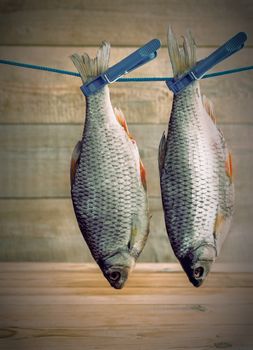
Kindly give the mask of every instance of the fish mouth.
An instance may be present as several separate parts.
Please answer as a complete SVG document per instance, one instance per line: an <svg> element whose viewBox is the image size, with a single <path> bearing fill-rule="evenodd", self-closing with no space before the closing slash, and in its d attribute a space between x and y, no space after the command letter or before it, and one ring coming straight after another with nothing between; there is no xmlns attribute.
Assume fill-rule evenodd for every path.
<svg viewBox="0 0 253 350"><path fill-rule="evenodd" d="M210 244L200 245L197 249L191 251L188 255L184 257L181 261L182 266L186 273L188 277L190 282L196 287L200 287L202 285L211 269L212 266L215 260L216 254L216 248Z"/></svg>
<svg viewBox="0 0 253 350"><path fill-rule="evenodd" d="M124 267L120 266L115 266L113 267L112 267L105 272L105 276L112 287L116 289L122 289L128 277L129 268Z"/></svg>
<svg viewBox="0 0 253 350"><path fill-rule="evenodd" d="M198 261L198 263L192 266L191 269L190 275L188 275L188 277L191 283L197 288L201 286L205 280L210 270L210 268L214 261L212 260L201 260L203 261Z"/></svg>
<svg viewBox="0 0 253 350"><path fill-rule="evenodd" d="M113 288L118 289L123 288L127 280L129 275L133 268L135 263L135 258L129 254L129 251L125 249L118 249L109 255L105 256L99 261L99 265L105 277Z"/></svg>
<svg viewBox="0 0 253 350"><path fill-rule="evenodd" d="M194 287L198 288L199 287L203 284L204 280L202 280L198 281L193 279L191 280L190 280Z"/></svg>

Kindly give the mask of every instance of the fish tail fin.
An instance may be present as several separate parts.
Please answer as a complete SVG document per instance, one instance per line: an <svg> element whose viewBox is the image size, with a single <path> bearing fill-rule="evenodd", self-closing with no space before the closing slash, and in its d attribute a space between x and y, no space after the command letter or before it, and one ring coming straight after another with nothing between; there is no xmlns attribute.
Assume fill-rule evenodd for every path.
<svg viewBox="0 0 253 350"><path fill-rule="evenodd" d="M104 41L98 50L97 54L95 58L91 58L87 53L80 55L76 53L70 56L71 59L80 75L83 82L84 83L99 75L107 70L109 65L110 49L110 45L109 43Z"/></svg>
<svg viewBox="0 0 253 350"><path fill-rule="evenodd" d="M176 37L170 25L169 26L167 38L168 42L168 49L171 62L174 76L176 77L182 74L187 71L196 64L196 45L194 40L190 31L188 30L185 36L183 36L183 44L182 48L180 48Z"/></svg>

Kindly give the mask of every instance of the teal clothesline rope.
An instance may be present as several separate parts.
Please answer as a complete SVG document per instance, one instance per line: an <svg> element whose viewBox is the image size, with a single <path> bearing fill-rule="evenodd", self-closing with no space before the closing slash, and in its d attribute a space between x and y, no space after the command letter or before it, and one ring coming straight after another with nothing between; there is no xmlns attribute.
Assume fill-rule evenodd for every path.
<svg viewBox="0 0 253 350"><path fill-rule="evenodd" d="M10 60L6 60L0 59L0 64L4 64L9 65L25 68L40 70L56 73L61 74L73 76L80 77L80 74L75 72L43 66L18 62ZM116 81L118 82L147 82L172 80L172 77L133 77L129 78L120 78ZM238 68L227 70L206 74L201 79L231 74L249 70L253 70L253 65L252 65L250 66L249 66Z"/></svg>

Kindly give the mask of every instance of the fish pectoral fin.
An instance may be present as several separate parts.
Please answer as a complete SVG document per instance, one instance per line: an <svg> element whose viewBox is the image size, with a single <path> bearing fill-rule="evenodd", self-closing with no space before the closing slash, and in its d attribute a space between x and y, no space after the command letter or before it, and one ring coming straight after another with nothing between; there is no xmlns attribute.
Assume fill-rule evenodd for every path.
<svg viewBox="0 0 253 350"><path fill-rule="evenodd" d="M213 230L214 238L217 239L219 235L219 234L222 230L222 226L224 222L224 218L225 219L223 214L218 211L216 217L214 225L214 232Z"/></svg>
<svg viewBox="0 0 253 350"><path fill-rule="evenodd" d="M223 133L220 128L217 128L219 133L220 138L224 152L225 165L225 169L226 173L230 180L230 183L234 182L233 181L233 168L232 155L227 146L225 141L225 137L224 137Z"/></svg>
<svg viewBox="0 0 253 350"><path fill-rule="evenodd" d="M130 239L129 238L128 248L131 250L133 248L136 237L138 233L138 229L135 221L133 220L131 228Z"/></svg>
<svg viewBox="0 0 253 350"><path fill-rule="evenodd" d="M215 240L215 244L217 251L217 255L219 255L219 253L223 244L224 241L229 231L231 226L232 216L231 214L229 215L222 213L220 209L219 209L217 213L214 225L214 229L213 234Z"/></svg>
<svg viewBox="0 0 253 350"><path fill-rule="evenodd" d="M74 180L77 167L80 156L81 150L81 141L78 141L72 153L71 162L70 170L70 174L71 186L73 185Z"/></svg>
<svg viewBox="0 0 253 350"><path fill-rule="evenodd" d="M166 142L167 144L165 133L164 131L159 145L159 150L158 159L160 175L161 175L161 172L164 166L164 162L166 153Z"/></svg>
<svg viewBox="0 0 253 350"><path fill-rule="evenodd" d="M212 101L204 95L203 94L202 99L203 105L207 113L210 117L214 123L215 125L216 123L216 118L214 113L214 109Z"/></svg>
<svg viewBox="0 0 253 350"><path fill-rule="evenodd" d="M232 157L231 152L228 151L225 164L226 173L230 180L230 182L233 182L233 174Z"/></svg>
<svg viewBox="0 0 253 350"><path fill-rule="evenodd" d="M140 219L137 215L134 215L132 219L132 223L130 237L128 245L129 251L130 249L130 254L136 258L138 258L144 247L148 237L149 231L150 215L144 217L147 218L147 221L143 222Z"/></svg>

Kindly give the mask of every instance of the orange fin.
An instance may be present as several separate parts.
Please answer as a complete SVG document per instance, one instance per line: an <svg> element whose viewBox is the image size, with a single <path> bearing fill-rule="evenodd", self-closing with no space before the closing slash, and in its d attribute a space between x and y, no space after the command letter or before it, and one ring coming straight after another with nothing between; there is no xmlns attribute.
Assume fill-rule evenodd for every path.
<svg viewBox="0 0 253 350"><path fill-rule="evenodd" d="M79 160L81 149L81 141L78 141L72 153L71 162L70 173L71 187L74 181L76 171L78 162Z"/></svg>
<svg viewBox="0 0 253 350"><path fill-rule="evenodd" d="M226 172L232 183L233 173L232 158L232 156L230 152L228 152L228 153L225 165L226 168Z"/></svg>
<svg viewBox="0 0 253 350"><path fill-rule="evenodd" d="M131 137L127 124L126 120L123 113L120 109L116 108L114 108L114 110L116 118L121 126L122 126L129 137L131 139L132 139L132 135Z"/></svg>
<svg viewBox="0 0 253 350"><path fill-rule="evenodd" d="M202 97L203 105L207 113L216 125L216 116L215 118L213 104L204 94Z"/></svg>
<svg viewBox="0 0 253 350"><path fill-rule="evenodd" d="M146 173L146 171L142 162L140 158L140 171L141 181L146 192L147 188Z"/></svg>
<svg viewBox="0 0 253 350"><path fill-rule="evenodd" d="M217 236L220 231L221 225L223 224L224 220L224 216L218 212L216 216L214 227L214 235L216 239L217 237Z"/></svg>

